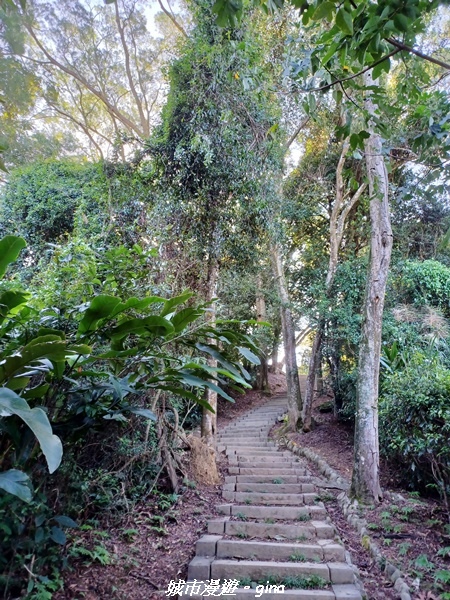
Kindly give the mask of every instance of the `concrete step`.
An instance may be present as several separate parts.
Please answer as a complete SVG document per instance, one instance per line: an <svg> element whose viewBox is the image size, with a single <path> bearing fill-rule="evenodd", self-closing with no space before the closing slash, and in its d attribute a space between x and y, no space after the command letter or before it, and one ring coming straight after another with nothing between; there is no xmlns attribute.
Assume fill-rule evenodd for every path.
<svg viewBox="0 0 450 600"><path fill-rule="evenodd" d="M302 541L317 540L333 540L335 533L334 527L325 521L315 520L308 521L300 525L277 523L231 521L229 516L208 521L208 534L237 536L243 539L252 538L271 539L284 540L282 539Z"/></svg>
<svg viewBox="0 0 450 600"><path fill-rule="evenodd" d="M229 514L236 517L241 516L254 519L259 519L262 521L269 519L274 521L279 520L296 520L300 522L304 521L306 522L312 519L318 520L326 518L326 511L324 505L321 503L316 505L292 506L272 506L263 505L255 506L246 504L240 505L230 505L230 512L226 512L225 505L222 505L223 509L222 514Z"/></svg>
<svg viewBox="0 0 450 600"><path fill-rule="evenodd" d="M301 466L301 464L293 461L287 462L281 460L275 461L266 461L266 462L258 460L259 461L234 461L238 464L233 464L233 462L229 460L230 467L249 468L263 468L280 469L284 470L292 468L296 468L296 466Z"/></svg>
<svg viewBox="0 0 450 600"><path fill-rule="evenodd" d="M307 562L314 561L337 562L345 562L345 552L344 547L339 544L334 543L323 545L316 544L286 543L252 541L230 540L217 540L216 553L217 558L230 558L267 560L287 562Z"/></svg>
<svg viewBox="0 0 450 600"><path fill-rule="evenodd" d="M295 476L290 475L281 477L274 477L270 475L229 475L224 478L225 483L255 483L284 484L309 483L311 480L311 476L307 475Z"/></svg>
<svg viewBox="0 0 450 600"><path fill-rule="evenodd" d="M282 456L285 458L292 458L292 454L285 451L277 450L278 449L271 446L230 446L230 444L227 444L225 450L226 454L242 456Z"/></svg>
<svg viewBox="0 0 450 600"><path fill-rule="evenodd" d="M270 476L273 478L281 478L285 475L300 476L308 475L307 469L300 467L289 468L271 467L266 466L260 467L253 467L249 466L243 467L229 467L228 471L230 475L242 475Z"/></svg>
<svg viewBox="0 0 450 600"><path fill-rule="evenodd" d="M295 494L306 493L314 493L316 490L314 485L310 483L284 484L263 483L235 483L234 486L234 491L239 492L244 492L281 493ZM233 491L229 488L227 488L228 491ZM227 485L233 485L233 484L224 484Z"/></svg>
<svg viewBox="0 0 450 600"><path fill-rule="evenodd" d="M269 455L254 455L250 452L246 453L245 455L241 454L232 455L229 457L229 461L235 461L239 463L252 463L256 462L263 463L272 463L276 464L283 463L287 463L291 464L297 462L293 458L288 456L284 456L280 453L274 452Z"/></svg>
<svg viewBox="0 0 450 600"><path fill-rule="evenodd" d="M302 590L298 589L294 590L285 588L282 592L281 587L266 583L261 585L254 583L253 588L249 586L233 589L233 596L222 595L223 598L231 598L234 600L253 600L256 598L263 600L362 600L361 594L353 584L333 585L326 589L316 590L306 589ZM190 594L189 597L195 600L202 600L206 597L203 595ZM179 595L180 600L184 600L185 596Z"/></svg>
<svg viewBox="0 0 450 600"><path fill-rule="evenodd" d="M227 446L227 448L242 448L246 451L251 449L256 448L260 450L269 450L267 449L278 451L277 447L269 442L266 442L259 438L257 440L253 441L246 438L241 441L234 438L229 440L225 440L217 439L217 445L223 446Z"/></svg>
<svg viewBox="0 0 450 600"><path fill-rule="evenodd" d="M263 542L257 541L244 541L232 539L224 539L220 536L205 534L196 542L196 555L223 558L249 558L253 559L300 562L311 561L340 562L345 562L345 549L341 544L330 542L311 544L305 544L293 542L284 543L267 541Z"/></svg>
<svg viewBox="0 0 450 600"><path fill-rule="evenodd" d="M275 443L268 442L266 438L260 437L254 437L242 436L242 438L235 436L221 436L217 438L217 443L222 445L233 446L253 447L264 448L271 448L276 449Z"/></svg>
<svg viewBox="0 0 450 600"><path fill-rule="evenodd" d="M353 583L353 571L346 563L284 562L242 560L238 561L229 559L216 559L211 562L210 571L211 579L239 579L248 578L255 581L261 581L275 577L279 579L290 577L300 577L314 576L322 578L326 582L331 582L339 584L344 584ZM195 575L192 570L188 570L188 579L194 579Z"/></svg>
<svg viewBox="0 0 450 600"><path fill-rule="evenodd" d="M242 492L223 491L222 494L223 499L232 502L244 502L250 504L294 505L299 506L301 505L312 504L318 500L317 493L293 494L274 493Z"/></svg>

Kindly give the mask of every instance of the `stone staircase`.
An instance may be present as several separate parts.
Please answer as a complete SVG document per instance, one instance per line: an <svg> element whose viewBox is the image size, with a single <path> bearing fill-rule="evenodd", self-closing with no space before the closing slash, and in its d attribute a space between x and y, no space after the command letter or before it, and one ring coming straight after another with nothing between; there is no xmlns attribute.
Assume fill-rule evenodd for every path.
<svg viewBox="0 0 450 600"><path fill-rule="evenodd" d="M280 452L274 443L268 440L268 432L276 420L286 410L286 398L278 397L269 401L263 406L252 410L223 429L218 438L218 451L227 453L229 465L222 496L225 502L217 508L223 517L208 521L208 533L196 542L196 555L188 567L188 582L238 582L228 588L229 594L217 591L215 595L236 600L255 598L293 600L361 600L361 595L355 583L354 569L346 561L345 548L335 540L335 531L304 462L289 452ZM189 598L205 598L208 594L196 593L193 586Z"/></svg>

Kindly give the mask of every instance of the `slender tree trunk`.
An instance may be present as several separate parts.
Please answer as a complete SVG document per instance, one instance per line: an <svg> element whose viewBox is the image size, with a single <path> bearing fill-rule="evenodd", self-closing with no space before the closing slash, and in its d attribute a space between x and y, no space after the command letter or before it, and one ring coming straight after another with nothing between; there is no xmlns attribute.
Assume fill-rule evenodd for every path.
<svg viewBox="0 0 450 600"><path fill-rule="evenodd" d="M318 328L314 337L308 371L302 415L302 426L304 432L308 432L311 430L312 422L312 405L314 397L315 382L320 360L321 350L324 328L324 323L323 319L319 323Z"/></svg>
<svg viewBox="0 0 450 600"><path fill-rule="evenodd" d="M380 135L374 132L374 122L369 122L368 130L371 136L365 141L365 150L370 199L371 241L368 274L363 311L362 338L360 343L359 364L357 386L357 404L354 451L354 463L351 492L354 496L365 501L379 502L382 496L379 480L378 400L378 393L383 307L393 240L390 219L388 196L388 176L382 152L382 141ZM370 116L374 116L376 109L370 92L366 92L365 106ZM370 72L364 74L365 86L375 85Z"/></svg>
<svg viewBox="0 0 450 600"><path fill-rule="evenodd" d="M205 399L214 411L212 412L206 408L203 408L202 416L201 431L202 441L208 445L214 448L216 440L217 416L217 393L212 390L208 389L205 393ZM206 294L206 300L210 301L216 296L216 292L219 272L219 267L216 259L212 259L208 269L207 285ZM214 303L211 307L211 311L206 313L206 317L210 325L214 325L216 316ZM207 361L209 366L213 367L217 367L217 361L211 357ZM214 343L214 340L210 340L209 343Z"/></svg>
<svg viewBox="0 0 450 600"><path fill-rule="evenodd" d="M264 354L261 358L261 363L258 370L257 385L257 389L265 391L270 391L268 377L268 362L267 358L268 350L267 344L263 344L262 350ZM262 322L267 321L267 315L265 298L263 290L262 278L258 275L257 282L257 290L256 303L257 321Z"/></svg>
<svg viewBox="0 0 450 600"><path fill-rule="evenodd" d="M330 216L329 233L330 252L328 269L325 284L325 296L330 296L339 260L339 250L343 239L347 218L350 212L359 200L366 188L366 183L362 184L351 197L345 190L345 183L343 174L345 162L349 149L349 142L347 138L343 144L341 154L336 169L336 185L335 198L332 211ZM314 396L314 389L316 377L320 364L321 351L325 328L325 320L322 315L319 321L311 352L302 416L303 426L303 431L307 432L311 431L312 415L312 407Z"/></svg>
<svg viewBox="0 0 450 600"><path fill-rule="evenodd" d="M290 308L290 304L288 292L279 249L274 243L271 250L274 273L277 281L281 304L281 313L282 329L285 357L287 389L288 403L289 425L292 430L297 430L300 420L300 416L302 408L302 402L296 355L295 332L294 322Z"/></svg>

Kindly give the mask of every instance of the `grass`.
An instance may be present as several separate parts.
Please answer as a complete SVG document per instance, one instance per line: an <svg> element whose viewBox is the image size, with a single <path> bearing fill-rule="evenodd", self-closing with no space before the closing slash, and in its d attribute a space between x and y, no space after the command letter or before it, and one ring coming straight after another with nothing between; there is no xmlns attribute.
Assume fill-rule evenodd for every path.
<svg viewBox="0 0 450 600"><path fill-rule="evenodd" d="M303 577L296 577L292 576L283 578L269 574L265 579L258 582L261 585L283 585L289 589L322 589L328 586L328 582L321 577L316 575L314 575Z"/></svg>
<svg viewBox="0 0 450 600"><path fill-rule="evenodd" d="M294 562L305 562L307 561L307 557L306 559L305 555L299 553L295 553L289 556L289 561Z"/></svg>
<svg viewBox="0 0 450 600"><path fill-rule="evenodd" d="M247 521L248 519L248 517L244 514L240 512L235 515L237 519L244 521Z"/></svg>
<svg viewBox="0 0 450 600"><path fill-rule="evenodd" d="M300 513L295 520L303 522L310 521L311 519L311 515L307 513Z"/></svg>

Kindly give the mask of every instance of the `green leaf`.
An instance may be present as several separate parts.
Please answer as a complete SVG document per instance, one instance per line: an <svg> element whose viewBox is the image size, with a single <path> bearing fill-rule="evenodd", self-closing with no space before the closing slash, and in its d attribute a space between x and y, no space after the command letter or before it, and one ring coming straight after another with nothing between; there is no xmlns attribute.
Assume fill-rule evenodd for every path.
<svg viewBox="0 0 450 600"><path fill-rule="evenodd" d="M398 31L402 32L407 32L411 26L412 22L407 16L401 13L396 13L393 18L394 24Z"/></svg>
<svg viewBox="0 0 450 600"><path fill-rule="evenodd" d="M179 332L186 328L188 324L196 320L203 314L202 310L186 307L188 308L183 309L177 313L171 318L171 322L174 328L175 332Z"/></svg>
<svg viewBox="0 0 450 600"><path fill-rule="evenodd" d="M127 409L132 413L141 416L153 421L157 421L157 417L156 416L151 410L144 408L133 408L135 407Z"/></svg>
<svg viewBox="0 0 450 600"><path fill-rule="evenodd" d="M215 376L219 375L223 375L228 378L235 382L240 384L245 387L250 388L252 387L242 378L240 374L235 374L226 369L219 367L215 367L207 365L194 363L191 362L183 366L187 369L197 369L202 370L206 372Z"/></svg>
<svg viewBox="0 0 450 600"><path fill-rule="evenodd" d="M324 66L328 63L331 58L336 54L337 49L340 45L340 41L336 41L338 42L333 42L329 47L326 53L321 60L321 64Z"/></svg>
<svg viewBox="0 0 450 600"><path fill-rule="evenodd" d="M61 330L50 328L43 327L38 329L38 335L39 337L49 335L57 336L58 337L62 340L66 340L66 337L65 333Z"/></svg>
<svg viewBox="0 0 450 600"><path fill-rule="evenodd" d="M78 528L78 524L72 519L71 518L64 515L59 515L61 516L55 516L53 520L57 522L60 526L64 527L73 528Z"/></svg>
<svg viewBox="0 0 450 600"><path fill-rule="evenodd" d="M31 502L32 498L32 494L29 485L30 481L28 476L23 471L12 469L0 474L0 489L2 489L8 493L16 496L27 503Z"/></svg>
<svg viewBox="0 0 450 600"><path fill-rule="evenodd" d="M21 291L6 291L0 294L0 323L3 322L7 315L12 315L17 314L30 297L29 293Z"/></svg>
<svg viewBox="0 0 450 600"><path fill-rule="evenodd" d="M179 371L182 375L183 382L190 386L203 388L207 387L214 391L224 398L234 403L234 399L224 392L220 387L208 380L204 380L191 374L184 371Z"/></svg>
<svg viewBox="0 0 450 600"><path fill-rule="evenodd" d="M50 534L50 538L56 543L60 545L65 545L65 544L67 540L66 536L62 529L58 528L60 527L52 526Z"/></svg>
<svg viewBox="0 0 450 600"><path fill-rule="evenodd" d="M134 310L138 311L143 310L152 304L159 303L165 303L167 299L157 296L152 296L141 299L134 297L130 298L124 303L120 302L112 313L111 317L113 317L124 311L129 310Z"/></svg>
<svg viewBox="0 0 450 600"><path fill-rule="evenodd" d="M26 247L26 243L24 239L17 236L10 235L3 237L0 241L0 279L4 275L6 271L8 266L18 258L20 251Z"/></svg>
<svg viewBox="0 0 450 600"><path fill-rule="evenodd" d="M45 384L39 385L33 388L31 388L22 392L22 397L25 399L39 399L45 396L48 391L50 387L50 384Z"/></svg>
<svg viewBox="0 0 450 600"><path fill-rule="evenodd" d="M194 295L191 291L185 291L180 295L170 299L166 300L166 301L160 314L161 318L173 312L173 309L177 306L183 303Z"/></svg>
<svg viewBox="0 0 450 600"><path fill-rule="evenodd" d="M372 76L374 80L378 79L379 76L384 72L388 73L390 69L390 59L388 58L382 62L375 66L372 71Z"/></svg>
<svg viewBox="0 0 450 600"><path fill-rule="evenodd" d="M98 321L109 317L113 315L115 310L119 304L122 304L119 298L112 296L104 295L96 296L86 311L83 318L80 322L78 330L78 334L83 334L90 331L95 331Z"/></svg>
<svg viewBox="0 0 450 600"><path fill-rule="evenodd" d="M156 385L157 389L161 389L163 391L169 391L176 395L187 398L196 402L199 399L196 395L189 391L183 388L175 386L169 385Z"/></svg>
<svg viewBox="0 0 450 600"><path fill-rule="evenodd" d="M238 347L238 349L243 356L251 363L257 365L261 365L260 360L258 356L257 356L247 348L243 347Z"/></svg>
<svg viewBox="0 0 450 600"><path fill-rule="evenodd" d="M321 2L314 12L312 16L312 20L317 21L326 18L330 22L331 22L335 8L335 4L326 0L325 2Z"/></svg>
<svg viewBox="0 0 450 600"><path fill-rule="evenodd" d="M112 329L108 334L108 336L115 340L123 338L131 334L141 335L145 333L149 333L160 336L164 336L174 331L174 327L170 321L160 316L153 315L145 318L128 319Z"/></svg>
<svg viewBox="0 0 450 600"><path fill-rule="evenodd" d="M353 24L352 15L347 11L343 8L341 8L336 15L336 24L343 33L347 35L353 35Z"/></svg>
<svg viewBox="0 0 450 600"><path fill-rule="evenodd" d="M62 458L62 445L60 440L53 432L46 413L40 408L36 407L31 409L25 400L12 391L4 387L0 389L0 416L5 417L15 415L22 419L30 428L38 440L42 451L47 461L49 472L52 473L58 468Z"/></svg>
<svg viewBox="0 0 450 600"><path fill-rule="evenodd" d="M58 362L64 361L66 350L66 342L62 340L57 336L51 335L37 337L25 346L21 348L17 354L9 356L0 364L0 384L3 384L13 376L20 373L23 369L31 366L33 362L39 359L47 359Z"/></svg>
<svg viewBox="0 0 450 600"><path fill-rule="evenodd" d="M242 12L242 0L216 0L212 8L212 12L217 15L216 22L218 26L222 27L233 26L240 17ZM262 7L267 9L266 4L263 4Z"/></svg>
<svg viewBox="0 0 450 600"><path fill-rule="evenodd" d="M220 363L225 368L236 376L240 375L238 370L221 354L217 347L212 346L206 344L198 343L194 345L197 349L208 354Z"/></svg>

